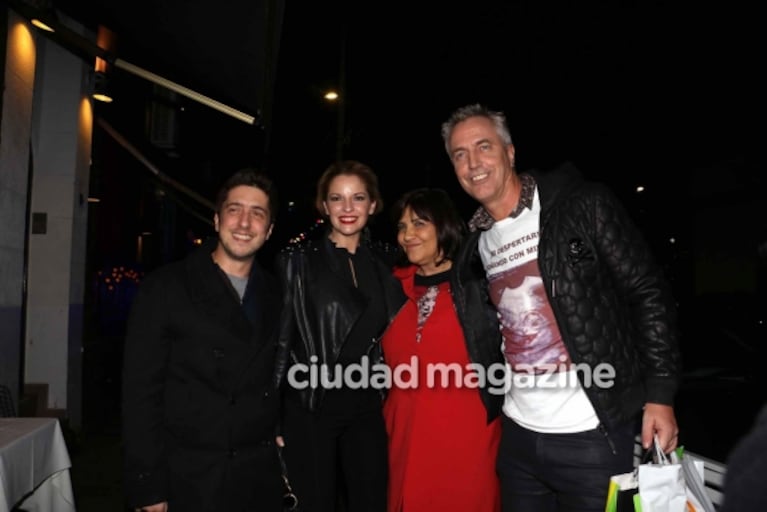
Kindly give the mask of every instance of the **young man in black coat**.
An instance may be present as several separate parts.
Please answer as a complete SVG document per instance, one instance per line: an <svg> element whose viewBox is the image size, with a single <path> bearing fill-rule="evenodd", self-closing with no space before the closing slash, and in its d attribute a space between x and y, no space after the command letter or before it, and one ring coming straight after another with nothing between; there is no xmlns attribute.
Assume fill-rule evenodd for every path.
<svg viewBox="0 0 767 512"><path fill-rule="evenodd" d="M279 463L274 441L278 403L272 385L276 339L276 320L279 316L279 293L271 277L255 260L256 253L271 235L277 206L274 187L267 177L247 168L230 177L217 196L214 224L219 237L200 247L182 261L170 264L151 273L143 282L133 304L126 336L123 375L123 432L127 505L134 509L148 512L259 511L281 510L282 487Z"/></svg>

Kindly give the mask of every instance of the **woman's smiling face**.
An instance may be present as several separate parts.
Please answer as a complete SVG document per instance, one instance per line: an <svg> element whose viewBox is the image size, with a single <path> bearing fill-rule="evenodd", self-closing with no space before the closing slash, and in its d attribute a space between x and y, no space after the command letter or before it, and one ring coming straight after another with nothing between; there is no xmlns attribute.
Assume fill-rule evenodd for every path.
<svg viewBox="0 0 767 512"><path fill-rule="evenodd" d="M376 202L372 201L364 183L358 176L341 174L337 176L330 182L327 195L323 203L323 207L331 225L331 231L330 238L340 247L354 247L358 245L360 235L367 223L370 215L375 212Z"/></svg>

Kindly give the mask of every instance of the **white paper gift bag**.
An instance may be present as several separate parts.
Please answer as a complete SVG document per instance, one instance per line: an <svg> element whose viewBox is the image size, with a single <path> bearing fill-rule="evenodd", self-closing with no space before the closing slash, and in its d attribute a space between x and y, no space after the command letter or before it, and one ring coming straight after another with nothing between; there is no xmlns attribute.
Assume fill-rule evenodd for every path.
<svg viewBox="0 0 767 512"><path fill-rule="evenodd" d="M643 464L638 467L638 482L639 494L642 508L642 512L686 512L687 495L684 476L681 465L668 462L659 464Z"/></svg>
<svg viewBox="0 0 767 512"><path fill-rule="evenodd" d="M643 512L686 512L687 500L687 493L683 468L679 462L672 462L662 450L656 434L654 441L655 463L639 465L637 478L638 482L639 498Z"/></svg>

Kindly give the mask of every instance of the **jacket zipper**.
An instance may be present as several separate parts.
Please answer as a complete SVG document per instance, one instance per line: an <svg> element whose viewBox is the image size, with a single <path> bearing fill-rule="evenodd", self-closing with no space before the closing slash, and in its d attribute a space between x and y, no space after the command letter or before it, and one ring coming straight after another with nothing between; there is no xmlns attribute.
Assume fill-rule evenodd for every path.
<svg viewBox="0 0 767 512"><path fill-rule="evenodd" d="M541 265L540 270L542 278L545 280L546 276L550 276L550 292L549 303L554 313L554 316L562 336L562 341L567 351L574 363L578 363L573 356L574 352L569 344L569 338L568 331L560 327L557 319L561 317L557 302L555 299L557 295L556 282L558 275L556 271L549 273ZM600 420L597 430L604 436L613 454L617 454L614 444L601 420L600 413L589 391L585 387L583 390L592 405L595 413ZM539 231L539 244L543 237L543 224Z"/></svg>
<svg viewBox="0 0 767 512"><path fill-rule="evenodd" d="M605 438L608 444L613 455L617 455L617 453L614 444L612 440L609 436L607 430L604 425L600 423L597 428L597 429Z"/></svg>

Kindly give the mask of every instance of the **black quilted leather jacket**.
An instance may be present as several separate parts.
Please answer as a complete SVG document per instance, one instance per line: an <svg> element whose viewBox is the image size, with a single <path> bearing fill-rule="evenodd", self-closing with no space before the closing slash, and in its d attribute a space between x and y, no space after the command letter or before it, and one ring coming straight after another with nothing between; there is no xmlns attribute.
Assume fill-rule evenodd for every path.
<svg viewBox="0 0 767 512"><path fill-rule="evenodd" d="M488 372L497 365L503 365L504 359L501 351L502 339L496 310L489 297L487 279L477 251L472 249L477 247L476 238L463 244L457 259L464 258L465 264L461 266L454 265L450 283L455 308L462 327L467 349L471 362L480 365ZM493 386L488 382L479 388L480 396L486 409L488 423L500 415L503 398L503 389L499 386Z"/></svg>
<svg viewBox="0 0 767 512"><path fill-rule="evenodd" d="M572 165L566 164L555 171L543 174L531 172L537 184L541 202L540 232L538 261L544 284L567 350L575 364L585 363L592 368L601 363L611 364L615 371L614 386L605 389L585 385L582 372L577 372L603 426L608 430L636 418L646 402L672 405L678 386L681 368L677 337L675 304L668 284L637 227L614 195L605 186L584 181ZM464 256L458 266L466 266L479 257L476 250ZM472 247L476 248L480 230L471 234Z"/></svg>
<svg viewBox="0 0 767 512"><path fill-rule="evenodd" d="M359 291L338 276L346 269L338 268L337 258L332 257L332 251L336 250L328 238L324 236L317 240L306 241L283 250L277 257L276 269L277 277L281 280L284 297L277 352L275 374L275 386L286 385L284 381L289 367L295 363L309 364L313 360L319 365L326 364L331 367L336 364L343 345L354 324L364 311L365 298ZM399 281L393 276L389 261L394 259L394 249L386 244L363 240L375 257L375 268L382 286L387 319L389 323L406 301ZM321 386L317 388L311 387L298 391L302 405L312 412L317 411L324 395L324 390ZM379 340L372 340L368 354L373 363L381 359Z"/></svg>

